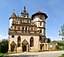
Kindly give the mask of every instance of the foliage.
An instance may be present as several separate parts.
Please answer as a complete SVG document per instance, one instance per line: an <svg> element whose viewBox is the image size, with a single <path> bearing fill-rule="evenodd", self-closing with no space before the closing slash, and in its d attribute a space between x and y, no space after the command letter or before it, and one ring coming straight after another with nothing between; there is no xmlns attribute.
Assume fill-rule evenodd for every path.
<svg viewBox="0 0 64 57"><path fill-rule="evenodd" d="M59 35L62 36L64 36L64 25L62 25L61 28L60 32L59 30Z"/></svg>
<svg viewBox="0 0 64 57"><path fill-rule="evenodd" d="M57 51L59 48L58 44L56 47Z"/></svg>
<svg viewBox="0 0 64 57"><path fill-rule="evenodd" d="M8 49L8 40L2 40L0 43L0 52L3 53L7 53Z"/></svg>
<svg viewBox="0 0 64 57"><path fill-rule="evenodd" d="M60 46L64 46L64 44L63 43L59 43L58 41L58 45Z"/></svg>
<svg viewBox="0 0 64 57"><path fill-rule="evenodd" d="M57 50L62 50L62 48L60 48L57 44L56 49Z"/></svg>
<svg viewBox="0 0 64 57"><path fill-rule="evenodd" d="M57 43L58 46L63 46L64 44L62 40L57 40L59 41L52 41L53 43Z"/></svg>
<svg viewBox="0 0 64 57"><path fill-rule="evenodd" d="M3 57L4 56L3 53L0 53L0 57Z"/></svg>
<svg viewBox="0 0 64 57"><path fill-rule="evenodd" d="M51 42L50 38L47 38L47 43L50 43Z"/></svg>
<svg viewBox="0 0 64 57"><path fill-rule="evenodd" d="M60 55L62 56L58 56L60 57L64 57L64 54Z"/></svg>
<svg viewBox="0 0 64 57"><path fill-rule="evenodd" d="M0 43L0 54L1 52L1 41Z"/></svg>
<svg viewBox="0 0 64 57"><path fill-rule="evenodd" d="M62 46L64 45L62 40L57 40L59 41L53 41L51 42L56 43L56 50L62 50L64 48Z"/></svg>
<svg viewBox="0 0 64 57"><path fill-rule="evenodd" d="M5 57L9 55L6 53L5 54L1 53L0 52L0 57Z"/></svg>
<svg viewBox="0 0 64 57"><path fill-rule="evenodd" d="M51 42L56 43L58 42L54 40L54 41Z"/></svg>

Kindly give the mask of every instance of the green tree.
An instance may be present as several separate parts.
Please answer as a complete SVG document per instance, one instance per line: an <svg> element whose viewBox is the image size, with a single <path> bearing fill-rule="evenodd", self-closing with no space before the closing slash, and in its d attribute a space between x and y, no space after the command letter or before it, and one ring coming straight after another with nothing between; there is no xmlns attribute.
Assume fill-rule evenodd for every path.
<svg viewBox="0 0 64 57"><path fill-rule="evenodd" d="M51 42L50 38L47 38L47 43L50 43Z"/></svg>
<svg viewBox="0 0 64 57"><path fill-rule="evenodd" d="M1 51L1 53L7 53L8 49L8 40L2 40L0 44L2 45L0 45Z"/></svg>
<svg viewBox="0 0 64 57"><path fill-rule="evenodd" d="M1 41L0 43L0 54L1 52Z"/></svg>
<svg viewBox="0 0 64 57"><path fill-rule="evenodd" d="M62 25L60 31L59 30L59 35L64 37L64 25Z"/></svg>

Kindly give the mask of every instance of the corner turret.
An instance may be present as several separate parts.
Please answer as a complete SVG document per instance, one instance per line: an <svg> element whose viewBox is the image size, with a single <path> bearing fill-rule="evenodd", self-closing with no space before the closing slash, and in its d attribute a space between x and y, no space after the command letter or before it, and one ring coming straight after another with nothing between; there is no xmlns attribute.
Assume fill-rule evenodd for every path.
<svg viewBox="0 0 64 57"><path fill-rule="evenodd" d="M37 27L37 31L40 31L40 41L42 42L46 42L44 41L46 37L45 34L45 28L46 30L45 25L45 20L48 16L44 13L40 11L36 12L36 13L32 15L32 21Z"/></svg>

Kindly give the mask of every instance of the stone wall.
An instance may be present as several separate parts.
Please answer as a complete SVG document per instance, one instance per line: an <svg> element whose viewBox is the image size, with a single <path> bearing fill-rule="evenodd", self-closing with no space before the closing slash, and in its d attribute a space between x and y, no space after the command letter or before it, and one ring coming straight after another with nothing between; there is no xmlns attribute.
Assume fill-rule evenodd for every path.
<svg viewBox="0 0 64 57"><path fill-rule="evenodd" d="M39 46L39 36L35 36L29 35L31 36L26 35L25 37L25 35L14 35L14 37L13 39L11 34L9 37L9 49L7 50L11 50L11 46L10 46L13 41L14 41L17 46L17 42L18 36L22 37L21 38L21 46L22 44L22 43L25 39L28 43L30 48L28 49L31 51L39 51L38 44ZM33 37L34 39L34 46L30 47L30 38ZM22 46L18 47L17 48L17 52L21 52L22 50Z"/></svg>

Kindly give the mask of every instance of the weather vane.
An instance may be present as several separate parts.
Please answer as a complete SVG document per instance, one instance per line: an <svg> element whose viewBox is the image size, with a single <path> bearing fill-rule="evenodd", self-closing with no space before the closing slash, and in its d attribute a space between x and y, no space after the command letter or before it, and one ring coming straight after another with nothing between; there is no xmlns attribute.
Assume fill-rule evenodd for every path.
<svg viewBox="0 0 64 57"><path fill-rule="evenodd" d="M15 12L15 9L13 9L13 12Z"/></svg>

